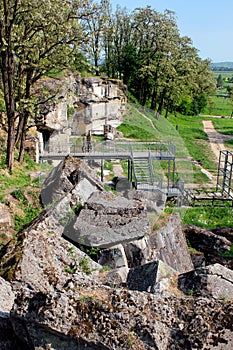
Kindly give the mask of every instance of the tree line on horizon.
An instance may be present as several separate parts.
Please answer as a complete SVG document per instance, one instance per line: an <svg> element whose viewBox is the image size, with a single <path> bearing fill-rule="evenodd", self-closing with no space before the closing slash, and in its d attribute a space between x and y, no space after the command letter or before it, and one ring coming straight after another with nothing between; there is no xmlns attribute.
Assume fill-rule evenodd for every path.
<svg viewBox="0 0 233 350"><path fill-rule="evenodd" d="M39 99L35 92L35 87L42 78L47 76L53 72L62 72L68 70L84 74L101 75L123 80L131 94L138 100L141 105L149 107L157 113L179 112L185 114L195 115L205 107L209 93L214 91L216 83L211 69L209 60L202 60L189 37L181 36L177 26L175 13L167 10L162 14L149 6L137 8L131 12L118 6L113 13L110 0L2 0L0 4L0 56L2 103L0 107L5 110L7 117L7 131L8 135L6 155L6 163L9 170L13 169L15 150L17 149L19 162L23 161L25 137L28 131L30 118L39 113L40 106L44 101ZM52 98L50 91L46 98Z"/></svg>

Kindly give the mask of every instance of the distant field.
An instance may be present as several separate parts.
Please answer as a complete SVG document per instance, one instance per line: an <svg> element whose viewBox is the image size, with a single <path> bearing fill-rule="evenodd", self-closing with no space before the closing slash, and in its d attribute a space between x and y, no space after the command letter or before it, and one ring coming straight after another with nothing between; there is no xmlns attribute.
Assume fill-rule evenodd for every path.
<svg viewBox="0 0 233 350"><path fill-rule="evenodd" d="M231 71L213 71L215 78L217 78L221 73L222 78L224 79L228 77L229 78L231 78L233 75L233 70Z"/></svg>
<svg viewBox="0 0 233 350"><path fill-rule="evenodd" d="M232 135L232 139L233 137L233 119L223 118L220 119L216 118L217 119L212 119L214 125L217 131L226 135Z"/></svg>
<svg viewBox="0 0 233 350"><path fill-rule="evenodd" d="M231 114L233 110L233 104L231 99L215 95L210 97L208 105L203 112L203 114L215 115L222 116L231 116Z"/></svg>

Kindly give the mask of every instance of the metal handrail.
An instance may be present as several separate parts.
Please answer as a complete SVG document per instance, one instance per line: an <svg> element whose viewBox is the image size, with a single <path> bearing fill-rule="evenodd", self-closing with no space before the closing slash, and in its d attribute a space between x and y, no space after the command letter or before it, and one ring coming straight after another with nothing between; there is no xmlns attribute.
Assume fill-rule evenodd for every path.
<svg viewBox="0 0 233 350"><path fill-rule="evenodd" d="M138 183L137 179L136 172L135 172L134 159L133 151L132 146L130 151L131 153L132 167L134 179L134 185L137 190L137 181Z"/></svg>
<svg viewBox="0 0 233 350"><path fill-rule="evenodd" d="M148 156L149 164L150 176L152 185L154 186L155 178L154 174L152 161L151 156L150 145L148 148Z"/></svg>
<svg viewBox="0 0 233 350"><path fill-rule="evenodd" d="M134 141L118 139L113 141L107 141L97 144L91 142L91 148L88 153L88 151L83 149L83 144L62 143L54 145L52 144L46 144L44 148L44 154L81 154L90 153L94 154L98 153L107 154L105 153L118 154L131 154L131 148L135 152L147 152L150 147L151 156L152 158L153 152L158 153L174 156L176 151L175 146L173 142L165 141L138 141Z"/></svg>

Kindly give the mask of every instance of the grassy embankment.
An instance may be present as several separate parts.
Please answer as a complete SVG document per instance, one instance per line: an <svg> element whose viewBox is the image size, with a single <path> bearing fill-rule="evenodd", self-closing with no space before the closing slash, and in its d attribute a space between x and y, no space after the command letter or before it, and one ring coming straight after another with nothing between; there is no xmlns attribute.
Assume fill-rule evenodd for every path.
<svg viewBox="0 0 233 350"><path fill-rule="evenodd" d="M1 160L0 165L0 202L8 206L13 216L14 221L14 225L13 229L17 232L27 225L38 215L41 210L40 200L39 198L41 182L41 177L50 167L46 164L37 164L26 155L24 163L20 165L16 163L12 174L9 173L5 166L5 150L3 147L0 152L0 156ZM3 229L1 230L0 237L0 245L5 243L6 236Z"/></svg>

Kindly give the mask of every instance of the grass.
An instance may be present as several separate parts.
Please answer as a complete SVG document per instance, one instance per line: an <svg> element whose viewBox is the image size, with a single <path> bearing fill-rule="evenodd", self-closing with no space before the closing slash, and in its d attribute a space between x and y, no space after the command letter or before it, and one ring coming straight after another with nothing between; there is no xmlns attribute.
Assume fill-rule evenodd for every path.
<svg viewBox="0 0 233 350"><path fill-rule="evenodd" d="M214 125L214 126L218 132L225 134L223 135L228 135L232 136L232 140L233 138L233 119L229 118L214 118L212 121Z"/></svg>
<svg viewBox="0 0 233 350"><path fill-rule="evenodd" d="M207 106L203 112L203 114L207 114L221 116L230 116L233 110L233 105L231 100L232 99L214 95L210 97L209 102ZM219 94L224 94L225 92L225 88L224 90L219 92Z"/></svg>
<svg viewBox="0 0 233 350"><path fill-rule="evenodd" d="M169 121L174 125L178 125L178 131L188 151L189 155L197 161L206 169L213 172L216 171L216 161L209 144L207 135L203 130L202 120L207 118L184 116L180 116L177 118L170 114Z"/></svg>
<svg viewBox="0 0 233 350"><path fill-rule="evenodd" d="M0 171L0 201L6 204L11 206L13 212L14 220L14 230L18 231L22 230L24 226L28 225L39 213L41 210L40 200L39 198L41 183L40 172L45 172L52 168L46 164L37 164L26 154L24 163L20 166L16 161L13 173L11 175L4 166L1 166ZM38 171L38 176L34 177L31 177L30 173L37 173Z"/></svg>
<svg viewBox="0 0 233 350"><path fill-rule="evenodd" d="M233 217L232 212L233 210L231 206L227 205L225 207L221 207L215 206L206 207L200 206L202 207L186 208L167 208L165 212L179 212L182 218L183 224L186 224L198 226L202 228L218 228L222 227L226 228L229 227L229 228L233 227Z"/></svg>
<svg viewBox="0 0 233 350"><path fill-rule="evenodd" d="M228 257L233 258L233 243L230 247L230 251L228 251L222 254L223 257Z"/></svg>
<svg viewBox="0 0 233 350"><path fill-rule="evenodd" d="M124 116L124 120L122 124L118 127L118 130L122 132L124 135L124 137L128 138L148 140L156 139L156 134L152 128L150 122L142 117L140 113L135 107L131 105L131 107L129 104L128 110L129 108L128 113Z"/></svg>

